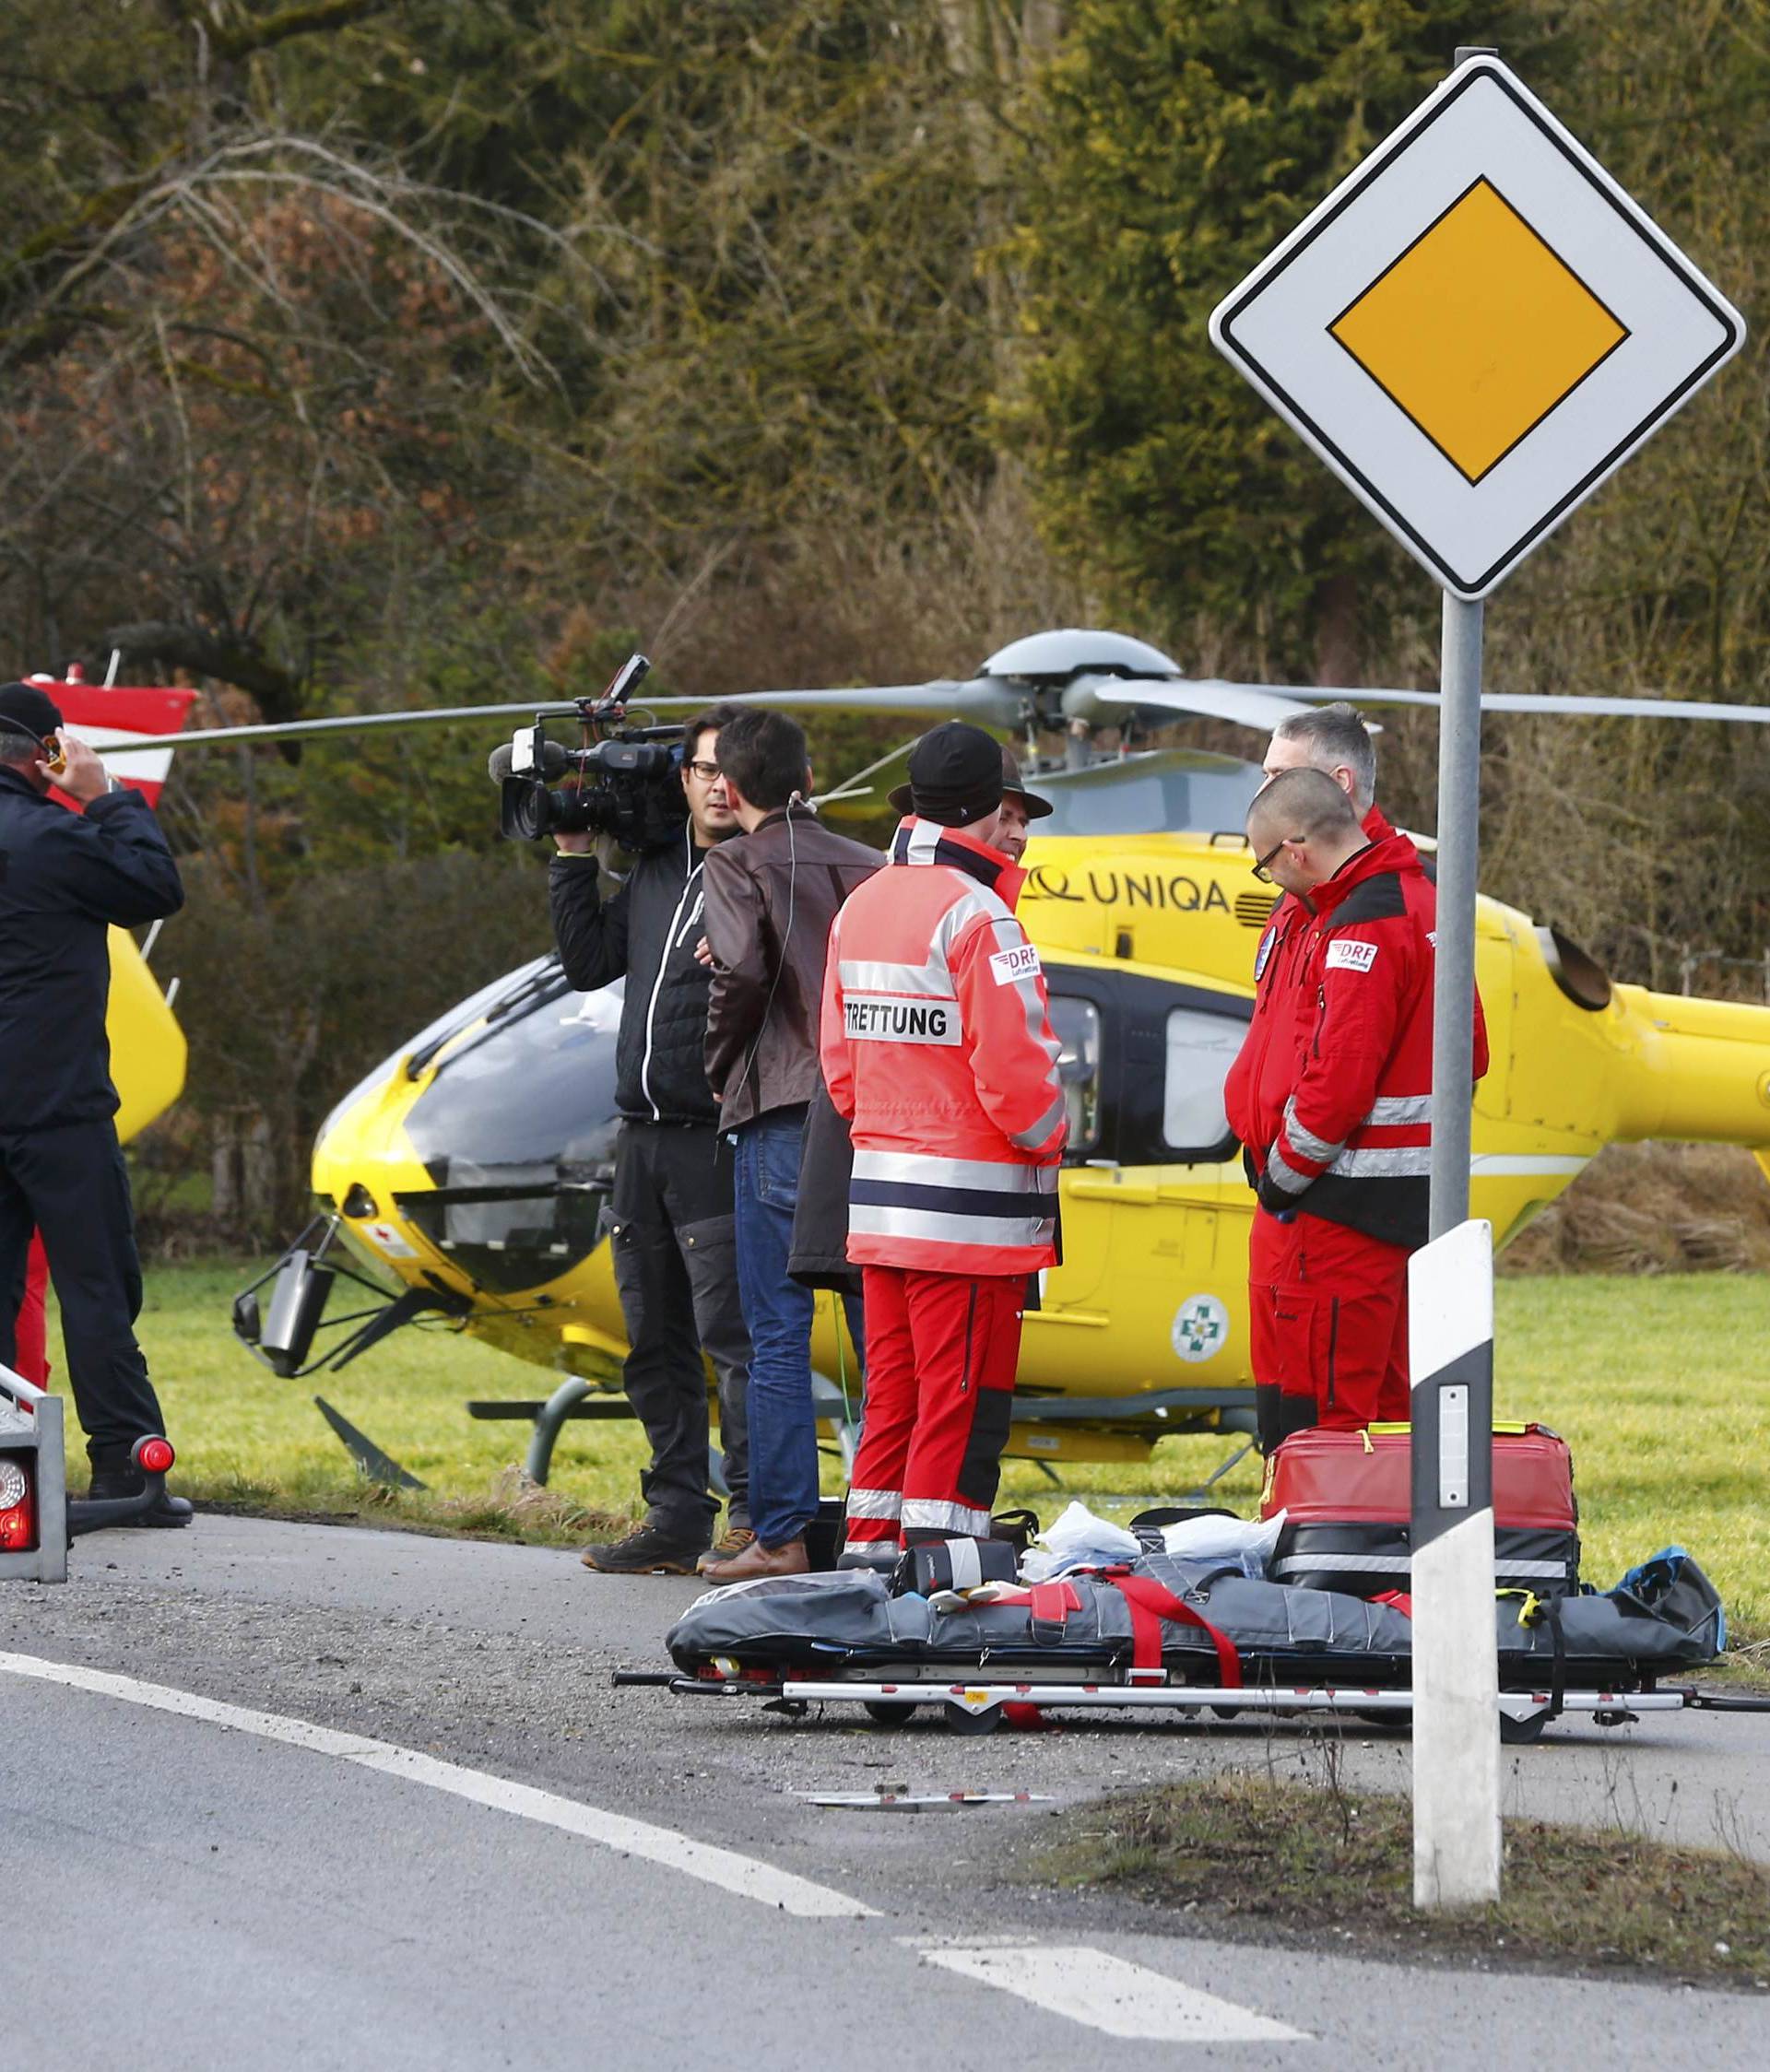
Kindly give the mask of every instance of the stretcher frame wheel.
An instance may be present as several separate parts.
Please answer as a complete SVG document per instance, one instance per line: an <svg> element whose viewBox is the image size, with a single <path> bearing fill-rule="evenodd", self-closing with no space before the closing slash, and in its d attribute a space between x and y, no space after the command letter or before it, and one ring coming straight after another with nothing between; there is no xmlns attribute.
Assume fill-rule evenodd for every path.
<svg viewBox="0 0 1770 2072"><path fill-rule="evenodd" d="M869 1718L880 1726L900 1727L908 1724L914 1717L916 1708L914 1701L885 1700L868 1700L864 1702L863 1709Z"/></svg>
<svg viewBox="0 0 1770 2072"><path fill-rule="evenodd" d="M1530 1746L1540 1740L1549 1723L1549 1713L1545 1709L1523 1719L1515 1718L1503 1710L1499 1716L1499 1734L1502 1746Z"/></svg>
<svg viewBox="0 0 1770 2072"><path fill-rule="evenodd" d="M962 1736L980 1736L996 1733L1001 1723L1001 1706L993 1702L974 1711L963 1704L949 1699L943 1705L943 1716L948 1731Z"/></svg>

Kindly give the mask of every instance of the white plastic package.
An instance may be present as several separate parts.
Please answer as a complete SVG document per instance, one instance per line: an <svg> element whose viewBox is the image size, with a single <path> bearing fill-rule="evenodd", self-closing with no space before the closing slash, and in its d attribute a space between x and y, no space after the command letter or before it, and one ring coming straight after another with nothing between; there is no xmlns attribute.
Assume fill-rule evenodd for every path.
<svg viewBox="0 0 1770 2072"><path fill-rule="evenodd" d="M1030 1583L1046 1581L1078 1567L1108 1565L1133 1560L1143 1550L1133 1533L1101 1518L1074 1499L1052 1525L1039 1536L1041 1545L1030 1550L1020 1564L1022 1579Z"/></svg>
<svg viewBox="0 0 1770 2072"><path fill-rule="evenodd" d="M1188 1560L1236 1560L1249 1579L1264 1580L1287 1514L1282 1510L1268 1520L1245 1520L1231 1516L1204 1516L1177 1522L1162 1527L1162 1549L1169 1555Z"/></svg>

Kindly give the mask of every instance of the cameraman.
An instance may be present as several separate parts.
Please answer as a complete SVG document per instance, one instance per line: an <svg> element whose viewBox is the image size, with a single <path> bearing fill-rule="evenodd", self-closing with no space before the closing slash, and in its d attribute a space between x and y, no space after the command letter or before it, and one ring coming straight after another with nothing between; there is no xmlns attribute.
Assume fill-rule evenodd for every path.
<svg viewBox="0 0 1770 2072"><path fill-rule="evenodd" d="M680 776L689 815L681 832L639 856L611 898L600 897L596 834L560 832L549 875L550 914L566 977L585 992L627 979L617 1045L617 1104L621 1116L609 1227L615 1274L630 1348L623 1385L651 1442L652 1461L641 1482L647 1507L643 1523L620 1541L584 1548L584 1565L609 1573L691 1572L709 1546L716 1503L708 1489L709 1420L702 1348L711 1357L718 1382L725 1478L730 1493L726 1531L715 1551L732 1556L749 1545L746 1399L749 1347L740 1304L735 1259L731 1150L720 1136L703 1060L710 971L694 953L703 932L702 865L708 850L738 830L715 758L719 726L744 708L717 704L687 722Z"/></svg>

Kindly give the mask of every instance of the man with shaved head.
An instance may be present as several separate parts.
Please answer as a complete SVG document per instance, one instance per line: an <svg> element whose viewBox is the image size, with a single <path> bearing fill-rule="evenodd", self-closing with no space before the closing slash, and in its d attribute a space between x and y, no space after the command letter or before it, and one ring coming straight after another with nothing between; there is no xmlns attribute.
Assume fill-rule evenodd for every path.
<svg viewBox="0 0 1770 2072"><path fill-rule="evenodd" d="M1254 964L1256 1000L1250 1026L1224 1089L1229 1123L1246 1150L1250 1184L1257 1181L1294 1077L1291 1034L1296 1008L1291 995L1298 978L1309 909L1301 899L1289 893L1276 905L1257 946ZM1270 739L1262 766L1268 783L1288 770L1315 769L1324 772L1350 800L1367 837L1376 842L1396 832L1374 804L1375 752L1364 722L1349 703L1339 701L1320 709L1295 712L1283 721ZM1292 1227L1257 1210L1250 1233L1249 1271L1252 1324L1250 1357L1257 1392L1261 1450L1269 1454L1280 1436L1278 1349L1270 1339L1274 1288L1287 1277L1293 1239Z"/></svg>
<svg viewBox="0 0 1770 2072"><path fill-rule="evenodd" d="M1280 1270L1265 1287L1254 1286L1257 1344L1272 1365L1265 1407L1272 1442L1313 1421L1341 1430L1408 1417L1407 1259L1428 1237L1435 897L1411 841L1393 831L1373 841L1362 822L1354 793L1326 770L1300 766L1280 771L1253 802L1246 827L1257 874L1295 898L1303 915L1293 982L1272 1006L1271 1065L1289 1057L1289 1087L1265 1145L1244 1139L1258 1194L1257 1221L1279 1232ZM1486 1070L1486 1042L1477 1003L1475 1077Z"/></svg>

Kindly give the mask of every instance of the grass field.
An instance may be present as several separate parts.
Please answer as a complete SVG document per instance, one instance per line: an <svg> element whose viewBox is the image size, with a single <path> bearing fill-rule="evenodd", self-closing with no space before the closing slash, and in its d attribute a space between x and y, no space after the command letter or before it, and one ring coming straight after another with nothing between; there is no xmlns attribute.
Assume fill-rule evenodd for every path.
<svg viewBox="0 0 1770 2072"><path fill-rule="evenodd" d="M207 1265L154 1269L140 1329L181 1457L177 1485L194 1497L252 1509L353 1514L539 1537L576 1537L636 1510L643 1441L633 1424L568 1424L546 1499L523 1502L514 1473L526 1442L526 1425L469 1421L463 1407L469 1396L544 1396L549 1374L459 1336L407 1331L336 1375L280 1382L234 1343L226 1313L244 1271ZM1497 1284L1497 1415L1550 1423L1574 1446L1587 1576L1602 1585L1669 1541L1688 1546L1721 1588L1739 1637L1770 1635L1770 1277L1721 1276L1504 1278ZM1223 1438L1179 1438L1162 1442L1148 1466L1068 1468L1059 1492L1029 1463L1009 1466L1002 1500L1029 1502L1048 1516L1072 1493L1120 1517L1141 1497L1174 1498L1198 1483L1231 1450ZM316 1390L430 1488L428 1496L386 1500L366 1487L311 1401ZM1259 1477L1251 1456L1216 1486L1224 1503L1251 1511Z"/></svg>

